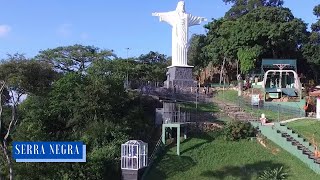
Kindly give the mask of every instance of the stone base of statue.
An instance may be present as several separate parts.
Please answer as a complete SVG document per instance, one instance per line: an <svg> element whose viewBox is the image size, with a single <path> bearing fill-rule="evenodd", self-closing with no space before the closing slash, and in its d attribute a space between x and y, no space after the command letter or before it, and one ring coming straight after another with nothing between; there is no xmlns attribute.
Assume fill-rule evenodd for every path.
<svg viewBox="0 0 320 180"><path fill-rule="evenodd" d="M173 89L174 87L178 89L184 89L194 87L196 87L197 83L196 82L193 78L192 72L193 66L181 66L183 67L175 66L172 66L168 67L167 75L167 79L164 83L166 87L167 88L171 88Z"/></svg>

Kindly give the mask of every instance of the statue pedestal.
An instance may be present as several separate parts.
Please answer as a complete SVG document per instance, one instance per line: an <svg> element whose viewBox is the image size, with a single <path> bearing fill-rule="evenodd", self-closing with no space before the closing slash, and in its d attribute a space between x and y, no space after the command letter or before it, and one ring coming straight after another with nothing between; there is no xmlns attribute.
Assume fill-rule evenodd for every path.
<svg viewBox="0 0 320 180"><path fill-rule="evenodd" d="M168 68L167 75L167 79L164 83L167 89L168 88L175 88L173 87L180 88L186 88L195 87L197 83L195 82L197 81L193 80L192 71L193 67L191 66L171 66L169 67Z"/></svg>

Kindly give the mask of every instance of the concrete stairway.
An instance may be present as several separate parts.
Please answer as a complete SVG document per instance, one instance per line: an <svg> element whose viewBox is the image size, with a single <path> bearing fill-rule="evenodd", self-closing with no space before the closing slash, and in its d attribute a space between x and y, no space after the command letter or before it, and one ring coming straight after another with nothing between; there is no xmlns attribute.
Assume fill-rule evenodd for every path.
<svg viewBox="0 0 320 180"><path fill-rule="evenodd" d="M249 113L242 110L240 106L228 104L224 104L224 105L220 107L228 116L235 120L244 121L258 121L258 118L253 116Z"/></svg>
<svg viewBox="0 0 320 180"><path fill-rule="evenodd" d="M316 158L314 152L314 147L305 139L291 129L287 127L283 124L277 123L276 122L274 126L264 126L259 123L251 123L255 126L259 128L260 132L270 140L272 141L290 153L298 158L303 162L316 173L320 174L320 158Z"/></svg>

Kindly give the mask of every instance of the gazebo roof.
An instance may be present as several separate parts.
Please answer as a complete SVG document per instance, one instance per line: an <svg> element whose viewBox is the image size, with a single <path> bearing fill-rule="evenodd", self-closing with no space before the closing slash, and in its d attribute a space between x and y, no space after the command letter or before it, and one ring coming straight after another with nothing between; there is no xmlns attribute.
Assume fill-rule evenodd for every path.
<svg viewBox="0 0 320 180"><path fill-rule="evenodd" d="M141 145L146 144L146 143L140 140L130 140L125 143L126 144L137 145Z"/></svg>
<svg viewBox="0 0 320 180"><path fill-rule="evenodd" d="M320 96L320 90L312 92L310 92L309 95L312 96Z"/></svg>

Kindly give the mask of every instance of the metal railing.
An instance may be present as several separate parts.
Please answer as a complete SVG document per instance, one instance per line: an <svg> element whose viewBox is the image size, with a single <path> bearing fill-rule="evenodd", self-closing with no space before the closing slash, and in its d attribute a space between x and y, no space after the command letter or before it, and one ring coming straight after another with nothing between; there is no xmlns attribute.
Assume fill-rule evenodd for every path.
<svg viewBox="0 0 320 180"><path fill-rule="evenodd" d="M167 124L168 123L183 123L190 122L191 117L190 112L172 111L174 112L163 112L163 122Z"/></svg>
<svg viewBox="0 0 320 180"><path fill-rule="evenodd" d="M158 140L156 145L152 153L148 159L149 164L148 165L141 178L143 180L145 179L151 168L155 159L156 159L158 154L162 151L163 147L164 147L162 141L162 136L160 136L159 140Z"/></svg>
<svg viewBox="0 0 320 180"><path fill-rule="evenodd" d="M273 120L277 120L278 121L291 119L296 118L305 117L304 109L297 107L288 106L284 105L275 103L259 103L258 107L257 105L252 105L250 101L242 98L240 97L239 96L236 104L242 108L244 110L251 111L254 116L258 117L263 113L270 116L270 115L273 117L268 117Z"/></svg>

